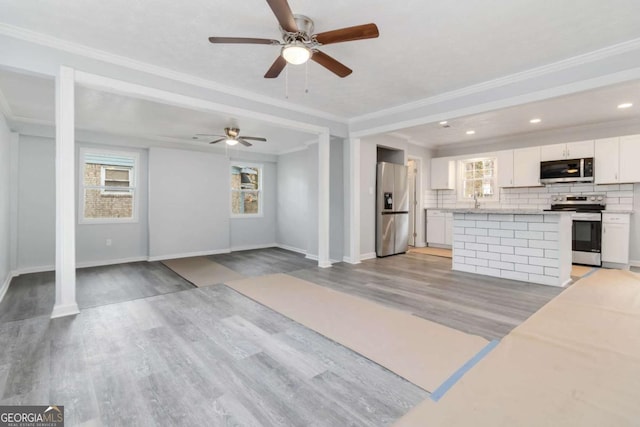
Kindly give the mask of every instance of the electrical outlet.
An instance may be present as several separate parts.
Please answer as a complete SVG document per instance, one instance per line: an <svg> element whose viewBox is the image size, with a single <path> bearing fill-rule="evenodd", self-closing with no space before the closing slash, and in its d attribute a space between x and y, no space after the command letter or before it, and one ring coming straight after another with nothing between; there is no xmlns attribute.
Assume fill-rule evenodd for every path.
<svg viewBox="0 0 640 427"><path fill-rule="evenodd" d="M112 244L112 239L108 238L110 239L106 239L106 246L111 246Z"/></svg>

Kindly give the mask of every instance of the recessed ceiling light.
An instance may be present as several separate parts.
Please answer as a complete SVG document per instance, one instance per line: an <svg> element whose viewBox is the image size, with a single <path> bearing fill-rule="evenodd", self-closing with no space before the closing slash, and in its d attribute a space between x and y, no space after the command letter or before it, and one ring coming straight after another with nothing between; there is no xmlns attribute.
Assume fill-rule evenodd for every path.
<svg viewBox="0 0 640 427"><path fill-rule="evenodd" d="M445 125L449 122L445 120L444 121L440 121L439 124L441 125Z"/></svg>
<svg viewBox="0 0 640 427"><path fill-rule="evenodd" d="M539 118L534 118L530 120L531 125L532 124L536 124L541 122L541 119Z"/></svg>
<svg viewBox="0 0 640 427"><path fill-rule="evenodd" d="M475 131L473 130L470 130L466 131L466 133L467 135L471 135L475 134Z"/></svg>
<svg viewBox="0 0 640 427"><path fill-rule="evenodd" d="M632 107L633 105L633 104L629 102L627 103L623 103L618 105L617 108L620 109L624 109Z"/></svg>

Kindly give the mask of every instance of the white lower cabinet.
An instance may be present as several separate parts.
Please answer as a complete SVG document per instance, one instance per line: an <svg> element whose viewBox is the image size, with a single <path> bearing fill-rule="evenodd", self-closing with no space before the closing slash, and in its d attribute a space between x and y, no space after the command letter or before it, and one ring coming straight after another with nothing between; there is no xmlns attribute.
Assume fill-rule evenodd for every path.
<svg viewBox="0 0 640 427"><path fill-rule="evenodd" d="M630 218L630 214L623 214L603 213L602 220L602 242L601 253L602 261L612 263L625 264L629 264L629 246Z"/></svg>
<svg viewBox="0 0 640 427"><path fill-rule="evenodd" d="M445 229L446 217L444 212L437 210L431 209L427 209L427 244L430 245L434 244L437 245L444 245L446 240L446 233Z"/></svg>
<svg viewBox="0 0 640 427"><path fill-rule="evenodd" d="M451 246L453 241L453 213L446 213L445 216L445 244Z"/></svg>

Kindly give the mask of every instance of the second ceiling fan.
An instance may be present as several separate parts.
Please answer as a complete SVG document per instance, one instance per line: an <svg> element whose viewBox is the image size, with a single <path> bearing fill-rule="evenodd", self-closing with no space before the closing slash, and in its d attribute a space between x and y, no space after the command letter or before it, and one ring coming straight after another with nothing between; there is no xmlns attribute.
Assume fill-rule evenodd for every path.
<svg viewBox="0 0 640 427"><path fill-rule="evenodd" d="M380 36L377 26L373 23L344 28L336 30L315 34L313 20L303 15L293 15L287 0L266 0L279 22L283 40L237 37L209 37L210 42L216 44L257 44L282 46L281 53L264 76L266 78L274 78L278 77L287 64L302 64L310 59L321 65L340 77L345 77L351 74L352 70L330 56L317 49L321 46L336 43L374 38Z"/></svg>

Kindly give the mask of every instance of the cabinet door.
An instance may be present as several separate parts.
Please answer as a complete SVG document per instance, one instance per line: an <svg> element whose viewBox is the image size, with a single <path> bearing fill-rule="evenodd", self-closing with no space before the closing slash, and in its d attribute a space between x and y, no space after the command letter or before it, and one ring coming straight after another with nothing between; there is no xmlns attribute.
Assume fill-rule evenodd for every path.
<svg viewBox="0 0 640 427"><path fill-rule="evenodd" d="M530 147L532 148L516 149L513 153L513 170L514 168L513 178L514 186L519 187L539 186L540 168L541 154L540 147Z"/></svg>
<svg viewBox="0 0 640 427"><path fill-rule="evenodd" d="M498 187L512 187L513 183L514 165L513 150L504 150L506 151L501 151L496 154L497 162L497 177Z"/></svg>
<svg viewBox="0 0 640 427"><path fill-rule="evenodd" d="M640 135L631 135L620 137L619 146L619 182L624 183L631 183L640 182L640 167L637 162L640 158Z"/></svg>
<svg viewBox="0 0 640 427"><path fill-rule="evenodd" d="M568 159L586 158L594 158L594 140L589 141L584 141L569 143L567 145L566 151L566 155Z"/></svg>
<svg viewBox="0 0 640 427"><path fill-rule="evenodd" d="M539 158L540 161L545 161L558 160L566 158L566 144L557 144L555 145L546 145L541 147Z"/></svg>
<svg viewBox="0 0 640 427"><path fill-rule="evenodd" d="M455 189L455 162L449 158L433 158L431 161L431 189L435 190L440 189Z"/></svg>
<svg viewBox="0 0 640 427"><path fill-rule="evenodd" d="M603 221L602 230L602 244L601 253L603 262L608 262L626 264L629 262L629 232L630 230L629 223L615 223Z"/></svg>
<svg viewBox="0 0 640 427"><path fill-rule="evenodd" d="M427 219L427 236L426 236L428 244L445 244L445 216L428 216Z"/></svg>
<svg viewBox="0 0 640 427"><path fill-rule="evenodd" d="M595 140L594 171L596 184L609 184L618 182L619 174L619 137L611 138Z"/></svg>
<svg viewBox="0 0 640 427"><path fill-rule="evenodd" d="M452 245L453 237L453 221L452 214L447 214L445 217L445 239L444 243L447 245Z"/></svg>

